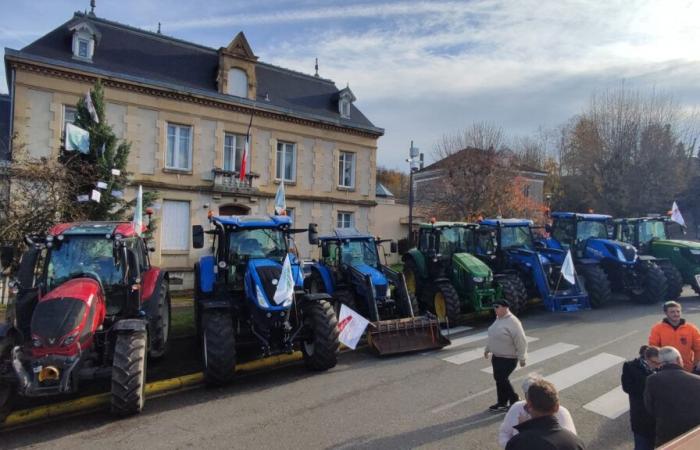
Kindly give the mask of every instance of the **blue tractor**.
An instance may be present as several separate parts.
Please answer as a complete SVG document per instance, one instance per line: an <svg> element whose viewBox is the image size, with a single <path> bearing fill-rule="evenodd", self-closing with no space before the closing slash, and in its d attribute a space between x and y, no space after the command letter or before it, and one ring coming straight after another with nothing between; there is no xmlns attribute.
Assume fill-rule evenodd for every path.
<svg viewBox="0 0 700 450"><path fill-rule="evenodd" d="M262 357L301 350L307 368L318 371L328 370L336 365L339 346L339 330L330 295L320 293L312 294L304 291L302 270L298 259L290 250L292 234L309 231L309 242L317 242L316 224L310 224L308 229L293 229L290 218L285 216L223 216L210 218L211 229L205 232L212 236L211 255L201 257L194 270L195 280L195 320L202 349L205 380L208 384L217 385L229 382L233 376L238 349L258 350L258 356ZM204 229L196 224L193 228L193 246L200 249L204 246Z"/></svg>
<svg viewBox="0 0 700 450"><path fill-rule="evenodd" d="M562 263L566 252L560 249L544 248L536 243L532 235L532 221L523 219L487 219L480 222L474 234L474 245L473 252L492 269L496 277L506 274L516 275L519 302L524 305L528 299L535 297L541 298L546 308L552 312L563 311L569 312L590 309L589 297L578 275L575 283L569 283L561 274Z"/></svg>
<svg viewBox="0 0 700 450"><path fill-rule="evenodd" d="M331 294L334 298L338 313L342 303L370 320L368 339L370 345L378 354L387 354L439 348L449 345L449 340L440 334L439 323L434 317L416 317L419 311L417 299L409 293L402 273L393 270L381 263L378 250L386 240L381 240L353 229L336 229L332 235L322 236L318 239L321 252L320 260L313 264L307 282L310 292ZM396 253L396 243L391 241L391 252Z"/></svg>
<svg viewBox="0 0 700 450"><path fill-rule="evenodd" d="M610 301L612 292L619 292L629 295L633 301L647 304L664 300L666 296L666 278L662 269L655 263L656 257L638 254L634 246L611 238L613 227L611 216L599 214L585 214L569 212L552 212L551 216L553 223L546 227L551 236L544 241L547 248L563 250L559 256L552 255L552 260L559 264L563 262L565 251L571 250L576 270L584 278L585 287L589 294L591 306L599 307Z"/></svg>

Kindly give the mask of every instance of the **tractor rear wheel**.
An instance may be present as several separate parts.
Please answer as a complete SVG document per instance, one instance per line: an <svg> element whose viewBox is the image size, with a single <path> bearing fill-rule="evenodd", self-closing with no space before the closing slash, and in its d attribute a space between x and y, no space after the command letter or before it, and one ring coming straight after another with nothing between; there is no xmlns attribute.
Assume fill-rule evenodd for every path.
<svg viewBox="0 0 700 450"><path fill-rule="evenodd" d="M598 308L609 302L612 294L611 293L610 284L606 273L600 266L594 265L582 267L580 272L583 280L585 288L589 296L590 303L592 308Z"/></svg>
<svg viewBox="0 0 700 450"><path fill-rule="evenodd" d="M8 336L0 339L0 422L1 424L12 411L16 394L16 388L14 385L3 380L5 375L9 375L13 371L9 363L11 356L11 350L14 345L14 340L12 336Z"/></svg>
<svg viewBox="0 0 700 450"><path fill-rule="evenodd" d="M675 300L679 298L682 292L683 286L683 277L679 270L669 261L659 263L658 265L662 270L666 278L666 300Z"/></svg>
<svg viewBox="0 0 700 450"><path fill-rule="evenodd" d="M204 377L206 385L215 386L222 385L231 381L234 374L236 359L235 337L232 318L228 311L206 310L201 313L202 327L202 351L204 367Z"/></svg>
<svg viewBox="0 0 700 450"><path fill-rule="evenodd" d="M663 270L653 263L647 263L638 268L643 287L638 291L633 291L631 296L633 301L644 304L650 304L665 300L667 288L666 281Z"/></svg>
<svg viewBox="0 0 700 450"><path fill-rule="evenodd" d="M302 310L306 336L301 343L301 348L306 367L315 371L324 371L333 368L337 363L337 356L339 349L339 334L337 318L330 303L324 300L306 301Z"/></svg>
<svg viewBox="0 0 700 450"><path fill-rule="evenodd" d="M404 263L403 274L408 292L409 296L412 295L417 298L419 294L418 271L417 267L415 263L412 259L407 259Z"/></svg>
<svg viewBox="0 0 700 450"><path fill-rule="evenodd" d="M527 303L528 297L527 289L521 278L517 275L508 275L499 279L498 282L501 286L503 298L509 302L511 311L516 314L520 313L525 307Z"/></svg>
<svg viewBox="0 0 700 450"><path fill-rule="evenodd" d="M147 333L143 331L132 331L118 334L115 345L112 369L111 388L111 412L117 415L124 416L138 413L142 411L145 401L146 374L147 364Z"/></svg>
<svg viewBox="0 0 700 450"><path fill-rule="evenodd" d="M431 291L429 308L434 312L437 317L439 322L447 322L451 327L457 323L461 310L459 297L457 292L451 283L443 281L441 282L436 282Z"/></svg>
<svg viewBox="0 0 700 450"><path fill-rule="evenodd" d="M155 327L152 331L152 344L149 350L149 357L156 359L163 357L166 353L168 349L171 321L171 302L169 290L169 283L164 280L160 287L156 316L154 319Z"/></svg>
<svg viewBox="0 0 700 450"><path fill-rule="evenodd" d="M338 290L333 293L333 297L334 301L333 306L336 316L336 318L339 317L340 311L342 304L344 304L348 307L361 314L366 315L366 308L361 307L358 303L353 293L346 290Z"/></svg>

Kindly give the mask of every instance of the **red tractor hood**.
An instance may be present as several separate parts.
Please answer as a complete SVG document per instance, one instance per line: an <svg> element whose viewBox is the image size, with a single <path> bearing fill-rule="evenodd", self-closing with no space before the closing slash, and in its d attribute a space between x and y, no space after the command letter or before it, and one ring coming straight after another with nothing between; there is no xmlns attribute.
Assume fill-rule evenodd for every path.
<svg viewBox="0 0 700 450"><path fill-rule="evenodd" d="M43 296L41 297L40 302L47 301L53 299L68 297L79 300L86 303L90 300L91 296L98 297L104 297L100 283L91 278L86 277L84 278L75 278L65 282Z"/></svg>

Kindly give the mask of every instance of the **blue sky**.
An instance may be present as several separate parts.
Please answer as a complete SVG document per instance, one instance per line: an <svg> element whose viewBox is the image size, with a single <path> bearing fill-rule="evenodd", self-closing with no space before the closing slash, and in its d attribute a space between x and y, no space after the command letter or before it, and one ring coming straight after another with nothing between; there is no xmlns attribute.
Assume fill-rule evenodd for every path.
<svg viewBox="0 0 700 450"><path fill-rule="evenodd" d="M162 33L216 48L227 45L238 31L244 31L255 53L265 62L312 74L315 57L319 58L320 76L333 79L340 88L348 83L357 97L357 106L377 125L387 130L379 142L378 163L403 170L411 139L428 155L442 135L456 133L478 120L500 124L511 138L535 133L539 127L550 128L558 126L586 107L592 93L621 84L641 90L656 90L671 94L682 108L692 111L700 102L700 30L700 2L686 1L611 0L607 1L559 0L392 1L286 0L265 1L97 0L97 16L155 31L161 21ZM69 19L74 11L89 9L89 0L0 0L0 46L19 49ZM7 92L4 67L0 75L0 92Z"/></svg>

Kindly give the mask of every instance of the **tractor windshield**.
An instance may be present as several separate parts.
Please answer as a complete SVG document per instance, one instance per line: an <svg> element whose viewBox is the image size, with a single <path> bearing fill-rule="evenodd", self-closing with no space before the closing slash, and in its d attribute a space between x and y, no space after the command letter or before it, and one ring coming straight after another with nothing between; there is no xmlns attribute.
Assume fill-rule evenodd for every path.
<svg viewBox="0 0 700 450"><path fill-rule="evenodd" d="M591 238L595 238L608 239L608 231L606 223L601 221L577 221L577 233L576 235L577 239L582 241Z"/></svg>
<svg viewBox="0 0 700 450"><path fill-rule="evenodd" d="M97 274L106 290L110 285L119 284L123 277L122 266L115 264L113 249L113 241L101 236L66 236L62 242L56 240L48 256L47 277L47 286L48 292L71 278L87 273Z"/></svg>
<svg viewBox="0 0 700 450"><path fill-rule="evenodd" d="M282 261L287 253L287 247L284 233L280 230L272 228L259 228L257 229L245 229L233 231L229 234L229 252L230 258L235 259L247 258L252 259L261 259L268 258Z"/></svg>
<svg viewBox="0 0 700 450"><path fill-rule="evenodd" d="M442 229L439 242L439 252L443 255L451 255L455 253L467 252L471 239L471 230L464 227L448 227Z"/></svg>
<svg viewBox="0 0 700 450"><path fill-rule="evenodd" d="M360 264L365 264L376 268L379 264L378 252L374 241L366 240L348 240L341 243L341 263L353 266Z"/></svg>
<svg viewBox="0 0 700 450"><path fill-rule="evenodd" d="M529 226L507 226L501 228L501 249L513 248L534 249L531 232Z"/></svg>
<svg viewBox="0 0 700 450"><path fill-rule="evenodd" d="M666 239L666 235L665 226L664 222L660 221L644 221L640 222L639 231L639 242L645 243L650 241L655 238L658 239Z"/></svg>

